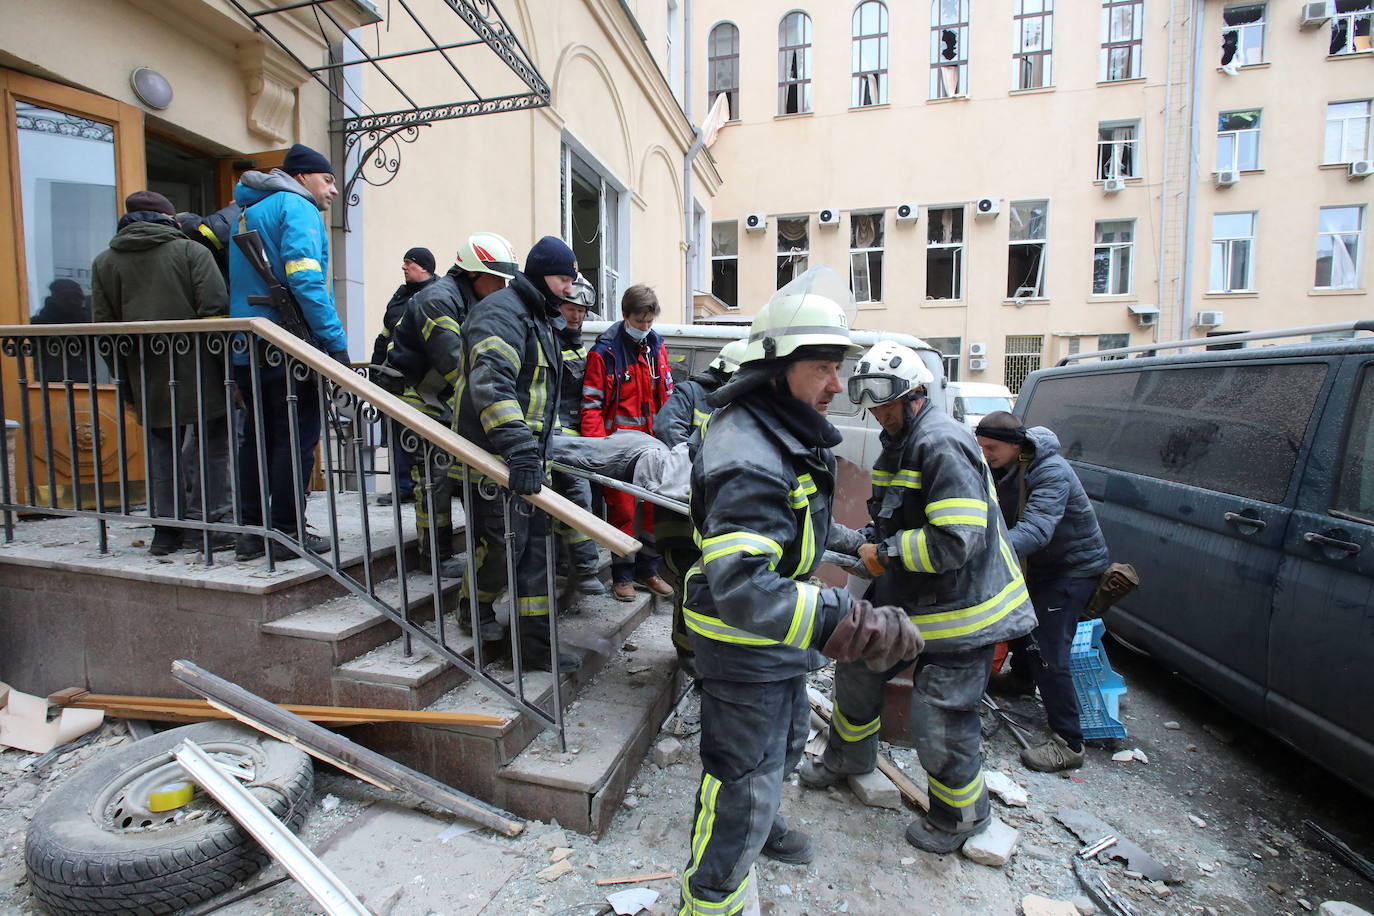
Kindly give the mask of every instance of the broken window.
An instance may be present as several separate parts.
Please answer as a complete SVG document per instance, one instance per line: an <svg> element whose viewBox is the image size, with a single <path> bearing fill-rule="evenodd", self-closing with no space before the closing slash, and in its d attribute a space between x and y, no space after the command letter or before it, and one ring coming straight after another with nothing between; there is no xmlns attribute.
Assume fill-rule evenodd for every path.
<svg viewBox="0 0 1374 916"><path fill-rule="evenodd" d="M1370 158L1371 100L1328 103L1327 110L1324 143L1323 163L1330 164L1351 162Z"/></svg>
<svg viewBox="0 0 1374 916"><path fill-rule="evenodd" d="M852 213L850 217L851 239L851 287L858 302L882 302L884 227L885 210L868 213Z"/></svg>
<svg viewBox="0 0 1374 916"><path fill-rule="evenodd" d="M1011 299L1045 298L1044 276L1047 223L1047 200L1031 200L1026 201L1013 201L1011 205L1010 238L1007 284L1007 297Z"/></svg>
<svg viewBox="0 0 1374 916"><path fill-rule="evenodd" d="M967 95L967 80L969 28L969 0L932 0L930 61L931 67L929 99L943 99Z"/></svg>
<svg viewBox="0 0 1374 916"><path fill-rule="evenodd" d="M1265 18L1265 3L1228 7L1223 10L1224 27L1222 34L1222 44L1220 66L1232 71L1241 66L1260 63L1264 60Z"/></svg>
<svg viewBox="0 0 1374 916"><path fill-rule="evenodd" d="M1219 113L1215 170L1255 170L1260 167L1259 153L1261 110L1250 110L1223 112Z"/></svg>
<svg viewBox="0 0 1374 916"><path fill-rule="evenodd" d="M711 228L712 260L712 296L733 307L738 306L738 225L736 220L713 222Z"/></svg>
<svg viewBox="0 0 1374 916"><path fill-rule="evenodd" d="M727 96L728 120L739 119L739 30L733 23L723 22L713 26L708 39L708 109L722 93Z"/></svg>
<svg viewBox="0 0 1374 916"><path fill-rule="evenodd" d="M1096 222L1092 289L1093 295L1126 295L1130 293L1132 281L1135 219L1122 220L1100 220Z"/></svg>
<svg viewBox="0 0 1374 916"><path fill-rule="evenodd" d="M964 206L927 208L928 246L926 264L926 298L936 300L957 300L962 298L962 261L964 234Z"/></svg>
<svg viewBox="0 0 1374 916"><path fill-rule="evenodd" d="M1214 213L1212 236L1209 292L1231 292L1248 291L1252 289L1252 280L1255 212Z"/></svg>
<svg viewBox="0 0 1374 916"><path fill-rule="evenodd" d="M1318 230L1315 286L1319 288L1338 289L1354 289L1359 287L1362 240L1365 208L1360 206L1321 207Z"/></svg>
<svg viewBox="0 0 1374 916"><path fill-rule="evenodd" d="M1097 181L1112 178L1131 178L1138 177L1137 167L1139 146L1139 121L1100 122L1098 132Z"/></svg>
<svg viewBox="0 0 1374 916"><path fill-rule="evenodd" d="M1371 25L1374 21L1374 0L1336 0L1335 5L1336 12L1331 21L1331 37L1329 51L1331 55L1367 52L1371 51Z"/></svg>
<svg viewBox="0 0 1374 916"><path fill-rule="evenodd" d="M852 76L851 107L858 107L888 103L888 12L886 4L875 0L866 0L855 9L852 19Z"/></svg>
<svg viewBox="0 0 1374 916"><path fill-rule="evenodd" d="M779 289L806 270L809 262L809 216L780 218L777 222L777 231L776 288Z"/></svg>
<svg viewBox="0 0 1374 916"><path fill-rule="evenodd" d="M1013 86L1018 90L1044 88L1052 84L1053 22L1054 0L1014 0L1013 8L1015 41Z"/></svg>
<svg viewBox="0 0 1374 916"><path fill-rule="evenodd" d="M1100 27L1101 48L1099 81L1123 80L1139 78L1142 74L1142 44L1144 17L1143 0L1103 0Z"/></svg>
<svg viewBox="0 0 1374 916"><path fill-rule="evenodd" d="M779 115L806 113L812 111L811 96L812 21L805 12L793 11L784 16L779 25Z"/></svg>

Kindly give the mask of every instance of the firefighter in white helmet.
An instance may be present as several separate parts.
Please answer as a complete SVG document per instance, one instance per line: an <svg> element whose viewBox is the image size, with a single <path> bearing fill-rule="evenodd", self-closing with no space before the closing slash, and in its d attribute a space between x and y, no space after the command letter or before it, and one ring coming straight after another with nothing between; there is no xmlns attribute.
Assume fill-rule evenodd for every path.
<svg viewBox="0 0 1374 916"><path fill-rule="evenodd" d="M919 652L917 631L898 607L876 608L841 589L815 585L807 581L831 541L836 465L831 449L841 438L825 417L830 400L842 390L838 372L845 357L858 349L850 341L845 313L836 300L814 291L836 275L819 266L798 277L756 316L739 371L707 400L714 409L693 463L690 511L702 557L684 574L684 617L693 637L701 695L701 777L688 862L682 882L682 914L719 916L743 911L752 885L751 868L759 852L785 863L802 864L813 859L812 841L778 815L782 782L800 758L808 733L809 712L804 676L830 658L871 663L886 668Z"/></svg>
<svg viewBox="0 0 1374 916"><path fill-rule="evenodd" d="M907 827L906 836L911 845L935 853L951 852L987 824L991 812L983 780L979 705L989 679L995 643L1027 634L1036 623L1021 570L1009 545L987 466L969 429L932 405L926 393L935 376L914 350L885 340L863 354L847 384L850 400L869 409L882 426L882 450L872 470L869 540L858 552L874 579L865 596L874 603L899 605L922 632L925 647L916 664L911 709L911 731L929 784L930 812ZM875 768L885 682L907 666L901 662L884 671L842 662L836 668L833 717L826 751L820 761L805 761L798 774L805 785L821 788Z"/></svg>

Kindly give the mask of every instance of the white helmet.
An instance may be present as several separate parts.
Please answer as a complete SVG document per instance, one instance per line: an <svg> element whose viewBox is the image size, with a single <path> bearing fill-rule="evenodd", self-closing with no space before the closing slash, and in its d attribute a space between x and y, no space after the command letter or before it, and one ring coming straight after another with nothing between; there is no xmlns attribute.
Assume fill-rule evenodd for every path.
<svg viewBox="0 0 1374 916"><path fill-rule="evenodd" d="M924 364L916 351L891 341L880 341L863 354L847 382L849 400L863 407L872 407L906 397L915 389L927 386L934 382L934 374Z"/></svg>
<svg viewBox="0 0 1374 916"><path fill-rule="evenodd" d="M459 248L457 254L457 265L470 273L485 273L509 280L513 279L517 269L515 252L510 242L498 234L486 232L472 234Z"/></svg>
<svg viewBox="0 0 1374 916"><path fill-rule="evenodd" d="M742 338L727 343L710 363L709 368L717 369L726 373L733 374L739 367L746 348L746 343Z"/></svg>
<svg viewBox="0 0 1374 916"><path fill-rule="evenodd" d="M563 297L563 302L584 308L590 311L595 311L597 302L597 292L579 271L574 281L569 295Z"/></svg>
<svg viewBox="0 0 1374 916"><path fill-rule="evenodd" d="M849 333L850 315L854 313L853 297L847 286L831 268L819 265L809 269L780 289L760 311L752 323L741 363L785 358L801 347L816 346L842 346L847 356L857 355L862 348L853 344Z"/></svg>

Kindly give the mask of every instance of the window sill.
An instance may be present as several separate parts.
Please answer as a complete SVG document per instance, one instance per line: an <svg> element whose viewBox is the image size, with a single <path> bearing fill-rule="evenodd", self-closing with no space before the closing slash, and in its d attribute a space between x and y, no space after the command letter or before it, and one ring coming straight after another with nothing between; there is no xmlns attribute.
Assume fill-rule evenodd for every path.
<svg viewBox="0 0 1374 916"><path fill-rule="evenodd" d="M879 301L871 301L867 302L856 302L857 310L864 311L868 311L885 310L887 307L886 303Z"/></svg>
<svg viewBox="0 0 1374 916"><path fill-rule="evenodd" d="M1009 95L1014 96L1040 94L1056 91L1057 86L1052 85L1041 87L1033 87L1009 90Z"/></svg>
<svg viewBox="0 0 1374 916"><path fill-rule="evenodd" d="M1144 180L1144 176L1120 176L1130 185L1136 185L1141 184ZM1093 184L1100 187L1104 184L1105 179L1098 178L1093 181Z"/></svg>
<svg viewBox="0 0 1374 916"><path fill-rule="evenodd" d="M1131 293L1126 294L1093 294L1085 301L1089 304L1134 304L1139 302L1139 298L1137 294Z"/></svg>
<svg viewBox="0 0 1374 916"><path fill-rule="evenodd" d="M850 106L848 110L851 112L865 111L879 109L887 109L891 107L889 102L884 102L882 103L878 103L866 105Z"/></svg>
<svg viewBox="0 0 1374 916"><path fill-rule="evenodd" d="M1374 53L1374 48L1369 48L1338 54L1329 54L1325 59L1330 61L1368 57Z"/></svg>
<svg viewBox="0 0 1374 916"><path fill-rule="evenodd" d="M932 299L928 298L921 303L923 307L930 308L962 308L967 306L967 302L962 299Z"/></svg>
<svg viewBox="0 0 1374 916"><path fill-rule="evenodd" d="M1203 293L1203 299L1235 299L1258 298L1259 294L1258 290L1240 290L1236 291L1208 291Z"/></svg>
<svg viewBox="0 0 1374 916"><path fill-rule="evenodd" d="M1319 164L1318 168L1323 170L1348 172L1350 163L1348 162L1339 162L1335 163L1323 163Z"/></svg>
<svg viewBox="0 0 1374 916"><path fill-rule="evenodd" d="M954 96L946 98L930 99L926 100L928 104L942 104L962 102L967 102L969 97L965 94Z"/></svg>
<svg viewBox="0 0 1374 916"><path fill-rule="evenodd" d="M1367 291L1361 287L1355 288L1311 288L1308 292L1308 296L1316 297L1327 296L1346 296L1365 295Z"/></svg>
<svg viewBox="0 0 1374 916"><path fill-rule="evenodd" d="M1029 305L1049 305L1051 300L1047 297L1028 297L1024 298L1005 298L1000 302L1005 306L1014 306L1020 308Z"/></svg>
<svg viewBox="0 0 1374 916"><path fill-rule="evenodd" d="M774 115L773 120L777 121L812 117L815 113L809 111L807 112L800 112Z"/></svg>
<svg viewBox="0 0 1374 916"><path fill-rule="evenodd" d="M1257 63L1245 64L1236 68L1236 72L1243 71L1268 69L1271 65L1271 61L1262 61ZM1229 72L1223 67L1219 66L1216 68L1218 73Z"/></svg>
<svg viewBox="0 0 1374 916"><path fill-rule="evenodd" d="M1146 82L1146 78L1142 76L1141 77L1111 80L1099 80L1096 85L1099 87L1103 87L1123 85L1143 84Z"/></svg>

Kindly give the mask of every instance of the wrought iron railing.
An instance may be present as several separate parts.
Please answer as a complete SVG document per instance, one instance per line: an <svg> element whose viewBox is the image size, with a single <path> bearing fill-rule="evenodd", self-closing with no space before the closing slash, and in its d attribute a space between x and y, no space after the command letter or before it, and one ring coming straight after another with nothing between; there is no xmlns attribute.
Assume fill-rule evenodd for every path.
<svg viewBox="0 0 1374 916"><path fill-rule="evenodd" d="M88 518L96 522L99 551L108 552L110 522L146 522L198 538L203 563L215 563L216 541L231 536L261 537L268 570L280 562L272 547L304 560L400 625L407 654L417 642L563 736L561 676L553 676L551 703L528 696L515 600L517 571L512 551L507 550L506 591L511 597L511 684L485 670L489 660L480 633L478 589L469 586L447 620L438 525L427 527L427 543L414 553L407 549L407 524L398 498L379 531L368 511L369 480L388 472L393 494L401 484L393 460L389 471L377 472L372 459L378 439L410 452L420 472L414 497L434 521L440 514L434 495L443 476L456 476L464 507L471 507L477 488L501 504L508 533L513 513L546 512L622 556L639 548L638 542L546 487L538 494L519 498L506 489L507 469L503 462L266 319L0 326L0 417L19 420L13 459L0 447L0 517L6 542L14 540L16 517L27 513ZM285 512L265 473L257 474L257 518L248 519L238 477L243 461L269 464L264 398L267 389L283 397L272 413L284 412L291 487ZM550 655L556 669L559 641L552 524L545 536ZM362 544L359 558L345 558L341 547L340 508L357 506ZM433 620L413 617L409 591L414 572L432 582ZM315 504L329 543L319 554L309 548L307 508ZM321 420L318 475L300 446L311 438L316 416ZM171 475L170 499L158 499L146 486ZM477 563L475 537L465 536L470 586ZM465 610L473 635L471 642L450 632ZM378 587L394 567L397 589ZM164 465L154 470L154 451Z"/></svg>

